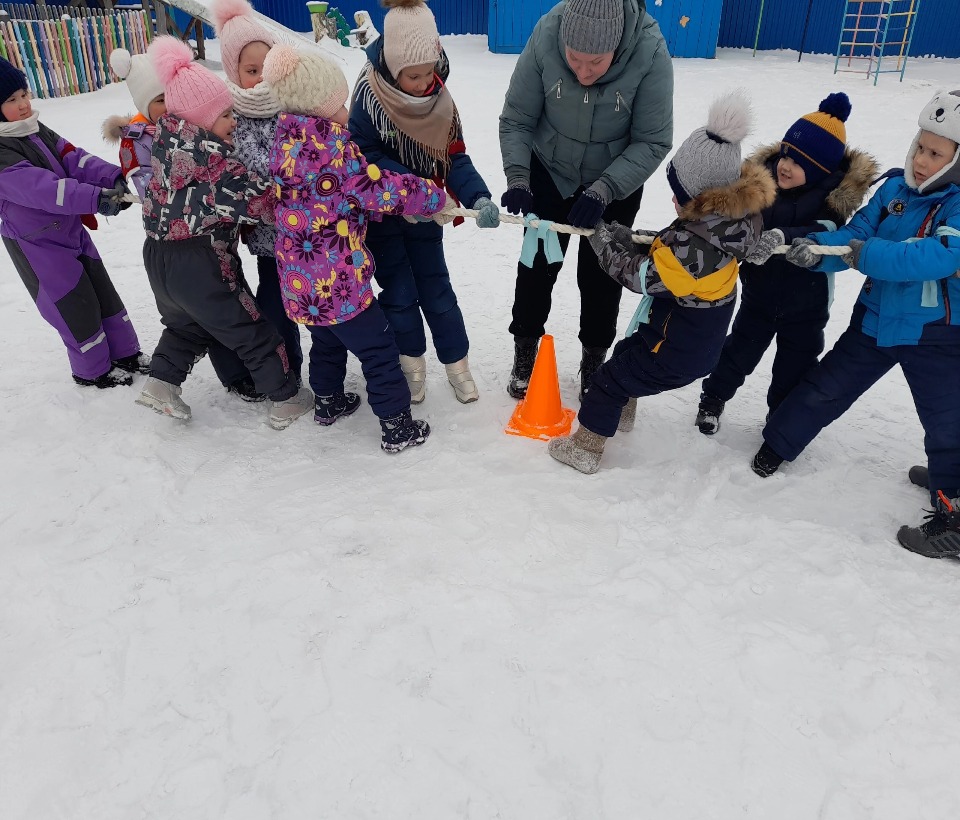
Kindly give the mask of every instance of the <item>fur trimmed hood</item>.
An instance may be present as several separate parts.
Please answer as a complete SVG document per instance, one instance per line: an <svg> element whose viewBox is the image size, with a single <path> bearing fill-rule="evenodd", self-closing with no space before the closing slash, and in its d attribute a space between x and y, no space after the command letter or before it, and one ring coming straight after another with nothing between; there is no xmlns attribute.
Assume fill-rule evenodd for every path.
<svg viewBox="0 0 960 820"><path fill-rule="evenodd" d="M741 176L736 182L724 187L707 189L695 197L680 210L679 217L684 220L697 220L713 215L734 219L742 219L751 214L758 214L774 202L776 195L776 187L773 178L763 166L744 161L741 167Z"/></svg>
<svg viewBox="0 0 960 820"><path fill-rule="evenodd" d="M839 185L830 192L826 199L826 204L846 221L860 208L871 186L880 175L881 171L879 164L873 156L861 150L847 147L840 169L844 175ZM766 164L780 155L781 142L760 146L745 161L766 170Z"/></svg>
<svg viewBox="0 0 960 820"><path fill-rule="evenodd" d="M102 123L102 135L104 140L109 143L114 144L119 143L123 136L123 129L129 125L133 119L133 115L111 115Z"/></svg>

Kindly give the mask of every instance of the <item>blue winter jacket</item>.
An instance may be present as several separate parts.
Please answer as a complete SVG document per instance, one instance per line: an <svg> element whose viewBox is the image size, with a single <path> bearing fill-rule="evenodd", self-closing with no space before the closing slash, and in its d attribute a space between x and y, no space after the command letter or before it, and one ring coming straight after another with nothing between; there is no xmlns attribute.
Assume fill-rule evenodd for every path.
<svg viewBox="0 0 960 820"><path fill-rule="evenodd" d="M414 174L430 179L434 178L433 169L427 168L406 167L401 163L398 151L386 144L376 128L369 112L361 102L357 93L364 81L366 66L356 87L350 108L348 129L367 161L381 168L403 174ZM469 155L464 150L451 154L450 170L446 178L440 180L467 208L472 207L480 197L490 198L491 194L486 184L476 169ZM383 36L366 48L369 61L390 83L394 83L382 58ZM450 69L445 54L441 58L438 74L445 83ZM454 140L463 142L463 134L454 135Z"/></svg>
<svg viewBox="0 0 960 820"><path fill-rule="evenodd" d="M953 184L931 193L921 194L908 186L902 176L896 176L885 183L847 225L836 231L810 234L811 239L824 246L846 246L852 238L864 241L859 258L859 268L867 278L860 292L854 314L863 332L874 338L881 347L923 344L960 344L960 279L956 275L960 269L960 188ZM845 269L847 265L838 257L824 257L817 270L833 272Z"/></svg>

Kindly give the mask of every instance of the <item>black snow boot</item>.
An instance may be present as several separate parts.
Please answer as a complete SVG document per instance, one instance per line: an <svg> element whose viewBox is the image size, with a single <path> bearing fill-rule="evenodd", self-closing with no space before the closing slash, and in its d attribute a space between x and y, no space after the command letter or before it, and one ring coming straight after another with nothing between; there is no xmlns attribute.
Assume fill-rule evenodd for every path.
<svg viewBox="0 0 960 820"><path fill-rule="evenodd" d="M131 374L118 369L114 367L104 374L94 379L88 379L80 377L74 374L73 379L75 383L81 386L91 386L102 389L110 388L118 386L128 386L132 384L133 379Z"/></svg>
<svg viewBox="0 0 960 820"><path fill-rule="evenodd" d="M911 483L919 487L926 489L929 487L929 472L927 466L918 465L910 468L908 472L908 477Z"/></svg>
<svg viewBox="0 0 960 820"><path fill-rule="evenodd" d="M430 427L426 421L412 419L411 413L409 409L390 419L380 419L382 434L381 446L384 451L391 454L400 452L408 447L418 446L424 443L430 433Z"/></svg>
<svg viewBox="0 0 960 820"><path fill-rule="evenodd" d="M605 361L608 348L593 348L583 347L580 368L581 387L579 396L581 403L589 388L595 373Z"/></svg>
<svg viewBox="0 0 960 820"><path fill-rule="evenodd" d="M751 467L754 472L761 477L768 477L774 474L782 463L783 459L766 443L764 443L753 459Z"/></svg>
<svg viewBox="0 0 960 820"><path fill-rule="evenodd" d="M538 351L539 338L523 337L515 336L515 357L507 389L508 394L515 399L524 399L527 390Z"/></svg>
<svg viewBox="0 0 960 820"><path fill-rule="evenodd" d="M720 424L720 419L725 407L725 403L716 398L705 393L701 393L699 405L695 423L701 433L705 435L712 435L719 431Z"/></svg>
<svg viewBox="0 0 960 820"><path fill-rule="evenodd" d="M928 514L924 523L917 527L902 526L897 535L898 541L904 548L921 555L932 558L953 557L960 556L960 512L957 508L960 503L960 499L949 500L940 491L935 508Z"/></svg>
<svg viewBox="0 0 960 820"><path fill-rule="evenodd" d="M349 416L358 409L361 401L359 395L354 393L341 392L328 396L315 396L315 422L325 426L330 425L342 417Z"/></svg>
<svg viewBox="0 0 960 820"><path fill-rule="evenodd" d="M227 386L228 393L236 394L241 400L252 403L265 401L266 396L257 391L252 378L248 375L239 379Z"/></svg>
<svg viewBox="0 0 960 820"><path fill-rule="evenodd" d="M151 360L149 356L141 352L119 359L112 362L113 366L129 373L147 374L150 370Z"/></svg>

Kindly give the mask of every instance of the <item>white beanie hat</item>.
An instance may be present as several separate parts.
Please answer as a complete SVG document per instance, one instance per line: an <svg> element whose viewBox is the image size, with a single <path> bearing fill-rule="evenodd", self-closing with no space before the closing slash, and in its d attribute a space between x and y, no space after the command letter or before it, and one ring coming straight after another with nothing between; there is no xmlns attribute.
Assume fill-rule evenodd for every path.
<svg viewBox="0 0 960 820"><path fill-rule="evenodd" d="M382 0L383 5L389 9L384 19L383 44L383 56L389 71L395 79L403 69L411 66L435 63L440 59L441 49L438 30L434 16L423 0Z"/></svg>
<svg viewBox="0 0 960 820"><path fill-rule="evenodd" d="M146 55L131 55L128 50L121 48L115 48L110 54L109 61L111 68L120 78L125 80L128 90L139 113L149 119L149 106L152 101L164 94L164 87L157 76L150 58Z"/></svg>
<svg viewBox="0 0 960 820"><path fill-rule="evenodd" d="M922 193L926 193L952 183L960 184L960 91L938 93L922 110L918 119L920 129L908 150L904 173L906 184ZM946 138L958 144L952 160L939 171L921 184L917 185L913 169L913 162L921 136L924 131Z"/></svg>
<svg viewBox="0 0 960 820"><path fill-rule="evenodd" d="M269 85L280 104L280 111L330 118L344 106L348 96L348 89L345 76L339 66L317 53L301 52L286 44L279 44L272 47L264 62L263 78Z"/></svg>

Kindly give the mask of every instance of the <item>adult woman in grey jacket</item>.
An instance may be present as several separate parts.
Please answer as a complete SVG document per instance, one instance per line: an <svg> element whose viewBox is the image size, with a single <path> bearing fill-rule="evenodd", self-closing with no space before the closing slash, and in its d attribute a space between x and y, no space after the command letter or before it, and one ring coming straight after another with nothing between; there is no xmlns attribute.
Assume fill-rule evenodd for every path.
<svg viewBox="0 0 960 820"><path fill-rule="evenodd" d="M632 226L640 203L642 187L672 147L673 117L673 77L671 60L657 23L645 12L645 0L565 0L540 19L516 64L500 119L500 142L508 188L500 203L511 213L534 213L545 219L591 229L602 219ZM551 293L562 263L549 264L541 249L531 267L519 264L510 332L515 336L515 359L507 392L516 399L524 396L551 305ZM603 272L589 243L581 242L578 260L578 285L581 293L580 340L584 348L581 364L581 396L615 338L621 288ZM570 236L560 235L561 246L565 254Z"/></svg>

